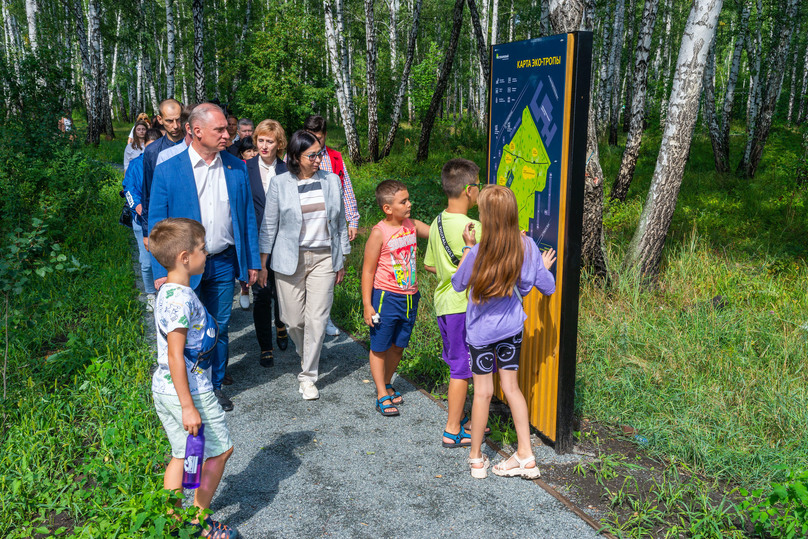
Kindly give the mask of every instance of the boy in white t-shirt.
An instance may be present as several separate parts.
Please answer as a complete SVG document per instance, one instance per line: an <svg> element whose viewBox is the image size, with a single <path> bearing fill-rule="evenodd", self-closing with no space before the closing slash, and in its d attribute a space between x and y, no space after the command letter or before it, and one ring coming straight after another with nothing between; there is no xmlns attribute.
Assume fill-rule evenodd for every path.
<svg viewBox="0 0 808 539"><path fill-rule="evenodd" d="M197 435L200 425L204 424L205 446L201 481L194 498L194 505L203 510L208 508L221 479L226 462L232 454L233 448L223 411L214 393L211 380L210 361L206 356L214 347L218 329L215 320L210 316L190 286L190 277L204 272L207 255L205 248L205 229L199 222L184 218L167 218L156 224L150 235L150 250L159 263L168 270L167 281L159 288L154 310L158 349L158 367L153 376L152 389L156 410L170 441L172 456L164 474L164 489L181 491L186 441L188 434ZM201 536L219 539L235 539L238 535L237 530L206 517L205 525L194 523Z"/></svg>

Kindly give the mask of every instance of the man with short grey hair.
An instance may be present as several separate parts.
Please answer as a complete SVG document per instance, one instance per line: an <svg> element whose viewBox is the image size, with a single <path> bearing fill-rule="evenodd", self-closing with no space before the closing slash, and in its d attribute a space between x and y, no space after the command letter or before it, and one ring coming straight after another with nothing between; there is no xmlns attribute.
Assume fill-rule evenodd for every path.
<svg viewBox="0 0 808 539"><path fill-rule="evenodd" d="M190 286L219 325L219 337L212 360L212 382L216 396L225 412L233 409L232 401L221 390L228 357L228 327L231 313L235 278L253 285L261 266L257 238L257 224L246 166L243 161L223 151L229 141L226 118L218 106L211 103L204 103L195 107L188 119L187 124L193 138L187 149L159 164L155 170L152 192L149 227L168 217L185 217L199 221L206 229L205 243L208 256L203 275L191 276ZM152 256L153 271L156 289L165 281L166 271Z"/></svg>
<svg viewBox="0 0 808 539"><path fill-rule="evenodd" d="M248 137L252 136L254 129L254 125L251 119L241 118L238 123L237 133L231 144L226 150L237 157L239 154L240 146L238 142Z"/></svg>

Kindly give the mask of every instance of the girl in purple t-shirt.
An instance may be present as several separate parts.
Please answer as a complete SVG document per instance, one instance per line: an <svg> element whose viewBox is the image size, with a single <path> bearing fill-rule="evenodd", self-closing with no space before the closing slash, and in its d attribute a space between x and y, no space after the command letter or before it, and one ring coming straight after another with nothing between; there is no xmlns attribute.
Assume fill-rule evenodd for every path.
<svg viewBox="0 0 808 539"><path fill-rule="evenodd" d="M542 253L531 239L524 236L519 229L517 201L512 191L504 186L492 185L482 190L478 199L482 236L477 245L473 223L468 224L463 235L466 246L457 271L451 280L455 291L469 290L469 300L466 316L467 342L469 346L474 386L470 456L468 460L472 477L485 479L490 462L481 450L483 435L488 419L490 401L493 394L493 374L496 363L500 376L501 386L510 406L517 435L517 451L512 457L494 466L492 470L498 476L536 478L540 475L531 447L527 404L519 387L517 374L525 315L519 295L524 296L534 287L547 296L555 292L555 279L548 270L555 263L556 253L552 248Z"/></svg>

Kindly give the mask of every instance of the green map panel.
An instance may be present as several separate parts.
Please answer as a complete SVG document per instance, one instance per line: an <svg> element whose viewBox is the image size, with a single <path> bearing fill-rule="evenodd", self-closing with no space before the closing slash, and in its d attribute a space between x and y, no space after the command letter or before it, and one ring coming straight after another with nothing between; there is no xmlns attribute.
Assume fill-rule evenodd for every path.
<svg viewBox="0 0 808 539"><path fill-rule="evenodd" d="M544 191L546 184L547 172L550 165L550 160L529 108L525 107L522 112L521 122L510 142L504 146L502 157L497 167L497 184L509 187L515 194L519 207L519 225L522 230L529 230L529 220L536 216L535 201L535 193Z"/></svg>

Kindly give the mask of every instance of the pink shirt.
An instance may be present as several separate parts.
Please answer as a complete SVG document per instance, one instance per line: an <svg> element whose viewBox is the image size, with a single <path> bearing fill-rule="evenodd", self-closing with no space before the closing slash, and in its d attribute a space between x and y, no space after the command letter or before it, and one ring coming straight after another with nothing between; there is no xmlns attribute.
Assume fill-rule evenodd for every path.
<svg viewBox="0 0 808 539"><path fill-rule="evenodd" d="M382 247L377 265L374 281L374 288L396 293L410 295L414 294L418 291L417 284L416 259L417 240L415 224L409 219L405 219L400 227L390 226L381 220L373 229L378 229L383 233Z"/></svg>

